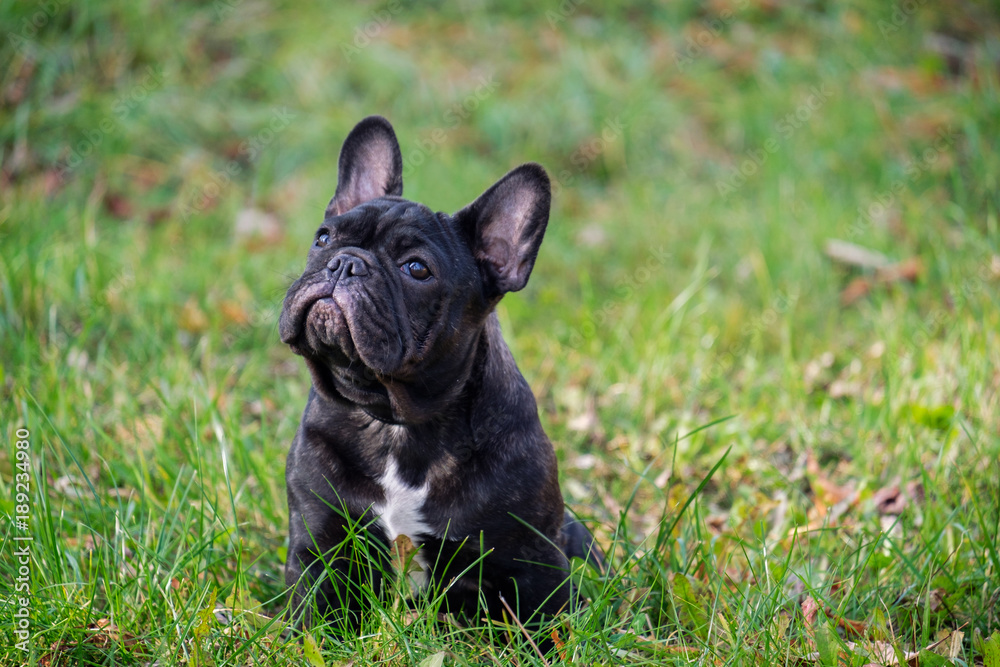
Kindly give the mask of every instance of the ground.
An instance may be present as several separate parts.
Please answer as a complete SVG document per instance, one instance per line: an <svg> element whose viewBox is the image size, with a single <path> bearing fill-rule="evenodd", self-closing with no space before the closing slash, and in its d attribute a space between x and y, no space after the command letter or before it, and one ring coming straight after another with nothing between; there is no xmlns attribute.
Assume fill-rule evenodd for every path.
<svg viewBox="0 0 1000 667"><path fill-rule="evenodd" d="M366 114L381 113L394 123L403 149L405 196L453 212L521 161L539 161L553 178L554 202L547 235L528 288L501 301L500 320L557 449L567 503L594 528L616 569L604 579L581 566L575 575L590 603L554 628L557 660L589 664L1000 664L1000 578L1000 194L1000 21L992 3L732 0L622 6L602 0L538 4L357 3L335 8L253 0L171 3L7 3L0 7L0 429L0 507L6 515L0 567L0 661L4 664L542 664L517 626L468 629L434 621L434 606L407 611L405 582L361 636L342 642L320 631L298 643L282 634L286 537L283 461L308 391L307 370L277 338L277 315L335 187L337 154L345 133Z"/></svg>

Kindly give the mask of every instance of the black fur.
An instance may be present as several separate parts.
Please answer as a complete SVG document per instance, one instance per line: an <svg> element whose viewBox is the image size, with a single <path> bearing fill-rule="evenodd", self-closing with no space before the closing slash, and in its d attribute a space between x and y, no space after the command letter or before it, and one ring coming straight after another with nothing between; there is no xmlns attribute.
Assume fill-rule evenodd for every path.
<svg viewBox="0 0 1000 667"><path fill-rule="evenodd" d="M406 487L428 487L420 513L425 531L411 536L436 586L453 583L446 596L446 611L477 617L481 589L490 616L503 617L502 596L523 621L550 617L569 606L568 557L581 557L603 565L590 533L564 511L553 448L539 422L535 400L504 342L494 308L503 294L526 286L548 221L550 185L543 167L527 163L509 173L468 206L451 217L402 198L402 159L392 126L382 117L369 117L358 124L345 141L340 157L338 185L301 277L289 288L280 321L281 339L306 360L314 384L287 461L290 541L285 580L295 586L293 607L309 624L309 591L319 577L317 607L325 618L352 627L366 606L359 591L365 586L378 595L391 541L376 513L387 497L379 481L391 464ZM414 260L430 269L427 278ZM352 531L365 539L348 539Z"/></svg>

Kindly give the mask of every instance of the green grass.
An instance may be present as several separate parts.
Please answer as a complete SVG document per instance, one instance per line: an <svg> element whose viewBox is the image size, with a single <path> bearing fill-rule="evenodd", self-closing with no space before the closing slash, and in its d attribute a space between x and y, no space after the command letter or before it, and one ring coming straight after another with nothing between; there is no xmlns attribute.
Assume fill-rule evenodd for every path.
<svg viewBox="0 0 1000 667"><path fill-rule="evenodd" d="M580 664L837 664L872 663L860 647L879 641L921 655L920 664L1000 664L1000 620L1000 145L999 21L991 4L845 2L669 4L564 3L559 10L513 1L487 15L468 3L419 8L396 2L320 9L290 2L91 2L0 5L0 395L1 553L0 664L21 665L542 664L517 628L464 628L434 623L433 601L411 615L403 581L363 634L344 642L316 630L317 654L283 634L286 521L283 462L308 391L306 368L277 340L276 317L335 185L339 143L358 119L379 112L394 122L404 152L406 195L440 210L456 211L520 161L540 161L558 183L549 230L529 286L500 303L501 322L558 451L568 504L593 524L616 569L604 579L582 568L575 575L590 604L560 621L561 658ZM823 255L831 237L923 265L916 281L876 285L859 300L843 306L840 294L860 273ZM18 550L30 534L30 652L16 648ZM28 531L17 529L19 471L30 477ZM238 214L253 208L274 216L259 232L236 226ZM943 34L962 47L951 61L930 45ZM18 429L28 429L27 462L17 459Z"/></svg>

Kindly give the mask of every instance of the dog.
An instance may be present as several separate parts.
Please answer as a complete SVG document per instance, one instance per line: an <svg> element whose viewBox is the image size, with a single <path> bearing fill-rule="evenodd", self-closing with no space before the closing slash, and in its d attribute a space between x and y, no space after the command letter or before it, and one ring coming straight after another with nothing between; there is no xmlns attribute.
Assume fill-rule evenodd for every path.
<svg viewBox="0 0 1000 667"><path fill-rule="evenodd" d="M535 399L503 339L495 309L502 296L526 287L548 222L551 186L544 168L531 162L513 169L465 208L450 216L402 198L402 154L391 123L378 115L363 119L346 137L339 158L337 188L309 250L305 271L288 289L279 322L280 337L307 365L313 386L288 456L286 474L289 515L289 545L285 571L295 617L307 628L321 619L346 632L357 628L374 596L383 595L393 539L405 534L418 548L415 557L429 575L429 589L443 595L441 611L465 618L517 616L523 623L541 623L570 607L569 560L575 556L603 569L603 557L589 531L566 511L559 485L555 452L539 421Z"/></svg>

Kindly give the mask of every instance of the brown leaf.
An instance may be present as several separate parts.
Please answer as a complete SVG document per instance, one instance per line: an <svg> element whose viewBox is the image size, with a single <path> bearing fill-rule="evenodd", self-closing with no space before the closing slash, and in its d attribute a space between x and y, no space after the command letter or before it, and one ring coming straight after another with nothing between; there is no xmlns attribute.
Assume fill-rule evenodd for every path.
<svg viewBox="0 0 1000 667"><path fill-rule="evenodd" d="M866 664L880 667L885 666L894 666L899 664L896 652L892 645L883 641L866 641L857 643L851 642L846 642L845 646L852 654L863 655L874 661ZM908 660L916 658L916 653L907 653L905 659Z"/></svg>
<svg viewBox="0 0 1000 667"><path fill-rule="evenodd" d="M873 494L872 501L877 512L882 515L898 515L902 513L907 504L907 499L901 492L899 484L894 484L880 489Z"/></svg>
<svg viewBox="0 0 1000 667"><path fill-rule="evenodd" d="M232 300L225 300L220 303L219 308L221 314L225 322L235 324L240 326L245 325L249 322L249 316L240 302Z"/></svg>
<svg viewBox="0 0 1000 667"><path fill-rule="evenodd" d="M869 86L886 91L906 91L916 96L923 96L938 90L943 83L942 78L936 75L917 68L906 69L888 66L866 70L862 75L865 81Z"/></svg>
<svg viewBox="0 0 1000 667"><path fill-rule="evenodd" d="M801 602L801 608L807 630L811 630L815 622L819 608L819 605L813 597L809 596Z"/></svg>
<svg viewBox="0 0 1000 667"><path fill-rule="evenodd" d="M134 208L131 202L125 195L115 192L107 192L104 197L103 202L105 208L109 214L118 219L122 220L126 220L131 218L134 212Z"/></svg>
<svg viewBox="0 0 1000 667"><path fill-rule="evenodd" d="M846 635L852 635L856 637L863 637L867 631L867 624L863 621L852 620L844 617L837 618L839 624L844 630Z"/></svg>
<svg viewBox="0 0 1000 667"><path fill-rule="evenodd" d="M914 257L894 264L876 269L874 277L860 277L853 279L842 292L840 298L842 305L847 306L868 295L875 285L889 285L900 281L915 282L923 272L923 265L920 259Z"/></svg>
<svg viewBox="0 0 1000 667"><path fill-rule="evenodd" d="M868 295L873 285L873 281L865 277L859 277L852 280L845 289L841 292L840 299L841 305L848 306Z"/></svg>
<svg viewBox="0 0 1000 667"><path fill-rule="evenodd" d="M204 312L202 311L194 297L191 297L182 308L178 320L178 326L185 331L192 333L200 333L206 330L209 324L208 319Z"/></svg>
<svg viewBox="0 0 1000 667"><path fill-rule="evenodd" d="M880 283L885 284L901 281L915 282L923 272L923 265L920 259L916 257L913 257L880 269L876 270L876 277Z"/></svg>
<svg viewBox="0 0 1000 667"><path fill-rule="evenodd" d="M155 225L167 219L170 215L170 209L167 207L158 207L149 211L146 217L146 221L151 225Z"/></svg>
<svg viewBox="0 0 1000 667"><path fill-rule="evenodd" d="M962 648L962 641L964 637L964 632L957 630L952 631L944 630L938 634L938 639L932 644L927 647L927 649L952 661L960 655Z"/></svg>
<svg viewBox="0 0 1000 667"><path fill-rule="evenodd" d="M41 190L45 197L49 197L62 187L63 183L63 176L60 170L56 169L48 169L40 176Z"/></svg>

